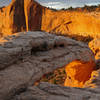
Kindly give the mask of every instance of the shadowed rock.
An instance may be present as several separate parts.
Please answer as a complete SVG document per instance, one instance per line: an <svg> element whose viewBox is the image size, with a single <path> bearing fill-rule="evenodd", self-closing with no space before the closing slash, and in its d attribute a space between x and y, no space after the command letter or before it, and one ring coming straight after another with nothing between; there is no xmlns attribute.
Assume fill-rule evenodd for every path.
<svg viewBox="0 0 100 100"><path fill-rule="evenodd" d="M0 32L4 34L2 35L7 35L18 32L32 30L30 31L37 30L41 30L42 14L43 7L35 1L33 0L12 0L12 2L8 5L10 6L5 7L0 9ZM7 22L6 24L4 23Z"/></svg>

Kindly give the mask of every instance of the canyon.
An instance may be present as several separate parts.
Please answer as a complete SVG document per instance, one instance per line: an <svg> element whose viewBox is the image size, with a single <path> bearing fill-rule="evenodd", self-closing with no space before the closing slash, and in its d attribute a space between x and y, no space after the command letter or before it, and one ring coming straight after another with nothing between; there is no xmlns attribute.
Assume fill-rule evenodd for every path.
<svg viewBox="0 0 100 100"><path fill-rule="evenodd" d="M0 100L57 100L100 100L100 59L100 34L99 36L100 30L100 12L98 11L89 12L84 10L83 12L75 10L69 11L71 10L62 10L56 11L58 10L48 8L41 5L34 0L13 0L8 6L0 8ZM64 68L64 71L66 71L62 84L63 85L54 84L51 82L48 83L48 81L44 82L41 81L43 75L48 76L48 73L55 71L60 68ZM67 36L74 36L75 34L78 39L78 36L87 37L94 39L88 43L88 42L77 41ZM56 83L55 79L54 83Z"/></svg>
<svg viewBox="0 0 100 100"><path fill-rule="evenodd" d="M35 1L33 0L12 0L12 1L8 6L0 8L0 30L1 36L3 36L14 33L22 31L33 31L40 30L56 34L69 35L78 35L82 36L99 37L100 35L99 36L100 31L100 15L99 11L89 12L74 11L62 10L58 11L52 10L41 5Z"/></svg>

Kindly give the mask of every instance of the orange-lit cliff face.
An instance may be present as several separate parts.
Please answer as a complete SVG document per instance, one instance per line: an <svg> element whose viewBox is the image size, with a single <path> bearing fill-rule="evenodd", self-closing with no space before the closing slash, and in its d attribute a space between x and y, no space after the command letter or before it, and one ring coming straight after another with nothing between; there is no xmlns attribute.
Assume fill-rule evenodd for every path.
<svg viewBox="0 0 100 100"><path fill-rule="evenodd" d="M66 70L67 77L65 81L64 86L75 87L82 87L80 88L84 87L85 82L87 82L91 77L91 75L94 69L95 65L96 64L92 61L88 62L78 61L80 60L76 60L70 63L65 67L65 72Z"/></svg>
<svg viewBox="0 0 100 100"><path fill-rule="evenodd" d="M19 1L20 0L12 0L11 4L9 6L5 7L5 8L2 12L1 10L0 19L0 24L1 22L0 26L1 32L5 34L4 35L13 33L21 31L23 29L24 31L26 26L25 23L24 9L23 8L24 4L23 0Z"/></svg>
<svg viewBox="0 0 100 100"><path fill-rule="evenodd" d="M47 31L48 32L52 32L57 34L61 33L62 34L73 34L87 36L89 35L93 37L98 36L100 32L100 15L99 11L97 16L95 13L78 12L76 11L71 12L73 11L57 11L55 12L50 10L46 10L45 13L42 18L42 29Z"/></svg>
<svg viewBox="0 0 100 100"><path fill-rule="evenodd" d="M2 9L0 9L0 33L3 33L3 35L11 34L16 32L32 30L34 31L35 30L41 30L41 22L42 18L41 20L42 12L42 6L33 0L12 0L11 4L8 6Z"/></svg>
<svg viewBox="0 0 100 100"><path fill-rule="evenodd" d="M8 6L4 8L0 9L0 33L1 33L5 34L3 35L10 34L21 31L26 31L43 30L49 32L55 33L57 34L61 33L62 34L74 34L86 36L90 35L90 36L94 37L99 35L100 31L100 13L94 12L89 13L85 12L69 11L54 11L40 5L40 4L33 0L12 0L11 4Z"/></svg>
<svg viewBox="0 0 100 100"><path fill-rule="evenodd" d="M41 25L42 19L42 12L45 7L42 6L38 3L33 0L24 0L24 11L25 15L26 29L27 31L31 30L32 31L37 30L41 30L41 26L43 25Z"/></svg>

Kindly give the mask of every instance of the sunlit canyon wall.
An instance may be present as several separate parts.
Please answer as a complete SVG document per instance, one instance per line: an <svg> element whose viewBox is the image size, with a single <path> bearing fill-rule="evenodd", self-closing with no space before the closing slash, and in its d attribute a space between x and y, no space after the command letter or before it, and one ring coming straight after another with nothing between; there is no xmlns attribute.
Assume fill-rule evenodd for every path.
<svg viewBox="0 0 100 100"><path fill-rule="evenodd" d="M41 30L53 33L60 34L73 34L86 36L90 35L89 36L95 37L99 36L100 30L100 13L95 12L89 13L84 12L70 11L66 11L60 10L62 11L57 11L51 10L47 8L42 6L38 3L33 0L12 0L12 1L9 6L5 7L0 9L0 34L2 35L6 35L11 34L17 32L24 31L28 31Z"/></svg>

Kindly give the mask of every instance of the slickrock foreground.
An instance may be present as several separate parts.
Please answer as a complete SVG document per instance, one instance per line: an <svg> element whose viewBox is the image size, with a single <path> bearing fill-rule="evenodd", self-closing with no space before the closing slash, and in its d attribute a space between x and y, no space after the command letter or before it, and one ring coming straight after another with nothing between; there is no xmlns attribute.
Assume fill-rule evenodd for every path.
<svg viewBox="0 0 100 100"><path fill-rule="evenodd" d="M86 98L85 100L98 100L100 94L99 90L92 90L82 89L72 88L62 87L54 85L51 85L47 83L40 84L39 86L33 86L34 82L39 79L43 75L56 69L60 67L63 67L70 62L74 60L79 59L83 61L90 61L90 56L94 62L94 58L93 54L87 45L86 45L81 42L76 41L69 38L66 38L62 36L58 36L49 34L44 32L22 32L0 39L0 89L0 100L28 100L32 99L41 100L57 100L55 99L62 100L82 100Z"/></svg>
<svg viewBox="0 0 100 100"><path fill-rule="evenodd" d="M26 31L43 30L47 32L49 32L57 34L64 34L85 36L96 37L100 37L100 17L100 12L90 12L92 13L86 12L68 11L60 10L62 11L57 11L49 9L43 6L42 6L34 0L12 0L12 2L6 7L0 8L0 35L1 37L6 35L18 32Z"/></svg>
<svg viewBox="0 0 100 100"><path fill-rule="evenodd" d="M19 95L18 95L14 98L11 100L17 100L15 99L20 100L100 100L100 90L98 89L87 89L77 88L63 87L47 83L41 83L36 87L29 87L26 92L22 93Z"/></svg>

